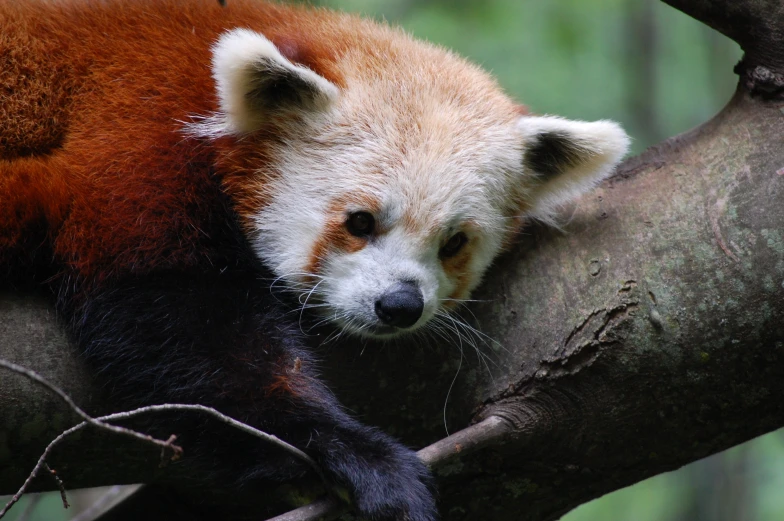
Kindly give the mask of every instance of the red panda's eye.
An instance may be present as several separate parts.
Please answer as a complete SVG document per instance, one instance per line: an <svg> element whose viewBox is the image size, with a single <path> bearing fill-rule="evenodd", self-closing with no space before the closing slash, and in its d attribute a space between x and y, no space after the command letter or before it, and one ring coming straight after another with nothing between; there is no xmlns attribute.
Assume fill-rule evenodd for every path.
<svg viewBox="0 0 784 521"><path fill-rule="evenodd" d="M468 238L462 231L452 236L442 247L439 252L439 256L442 258L449 258L455 256L463 247L468 242Z"/></svg>
<svg viewBox="0 0 784 521"><path fill-rule="evenodd" d="M356 212L349 215L346 224L348 231L353 235L359 237L365 237L372 234L374 232L375 224L375 219L369 212Z"/></svg>

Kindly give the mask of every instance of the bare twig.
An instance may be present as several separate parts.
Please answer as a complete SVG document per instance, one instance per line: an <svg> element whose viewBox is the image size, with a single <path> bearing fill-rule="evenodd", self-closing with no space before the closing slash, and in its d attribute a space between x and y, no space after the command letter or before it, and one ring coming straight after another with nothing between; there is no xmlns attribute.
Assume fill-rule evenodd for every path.
<svg viewBox="0 0 784 521"><path fill-rule="evenodd" d="M164 441L136 431L110 424L105 422L128 419L146 413L166 411L195 411L206 414L233 427L278 446L310 465L321 478L326 479L315 461L299 449L272 435L229 417L210 407L196 404L165 404L148 406L129 411L116 413L96 418L90 416L75 404L65 392L33 371L1 359L0 366L28 378L52 391L67 403L84 421L64 431L49 443L30 474L18 491L0 512L0 519L21 498L42 467L48 468L45 461L55 446L71 434L89 425L115 433L127 435L174 451L172 459L179 458L183 449L174 444L175 435ZM492 416L479 423L457 432L419 451L418 456L423 462L432 467L442 463L449 458L480 448L499 439L510 430L509 424L497 416ZM334 519L348 508L333 498L325 498L269 520L274 521L326 521ZM64 486L54 472L50 471L57 481L67 509Z"/></svg>
<svg viewBox="0 0 784 521"><path fill-rule="evenodd" d="M17 503L24 494L32 481L38 474L50 452L58 443L71 434L89 425L89 423L85 421L65 431L59 435L49 443L33 469L25 481L17 492L9 501L0 512L0 518L4 517L13 505Z"/></svg>
<svg viewBox="0 0 784 521"><path fill-rule="evenodd" d="M86 422L100 428L119 434L131 437L166 448L174 450L176 454L182 449L174 445L167 441L154 438L148 435L144 434L122 427L106 424L102 420L94 418L89 415L79 407L75 403L63 390L48 381L33 371L0 358L0 367L3 367L23 376L45 387L57 395L78 415Z"/></svg>
<svg viewBox="0 0 784 521"><path fill-rule="evenodd" d="M325 479L323 473L314 460L301 450L272 435L236 420L210 407L196 404L165 404L148 406L129 411L116 413L96 418L90 416L75 404L65 392L33 371L7 361L0 358L0 366L25 377L43 386L56 394L72 408L84 421L64 431L48 444L35 466L21 487L0 512L1 519L24 494L32 481L46 464L46 459L57 444L73 433L89 425L112 432L129 436L173 451L172 459L178 458L182 453L182 448L174 444L175 436L171 437L167 440L161 440L133 430L106 423L106 422L127 419L146 413L166 411L195 411L205 414L244 432L278 446L310 465L321 478ZM58 481L65 505L66 504L62 482Z"/></svg>
<svg viewBox="0 0 784 521"><path fill-rule="evenodd" d="M417 454L420 460L432 468L442 464L449 459L458 455L462 455L497 442L506 434L512 430L511 424L497 416L490 416L477 424L467 427L420 450ZM330 521L338 517L347 510L347 506L332 498L323 498L307 505L267 520L268 521Z"/></svg>
<svg viewBox="0 0 784 521"><path fill-rule="evenodd" d="M53 478L57 484L61 497L63 508L68 509L70 505L67 499L67 496L64 484L61 478L57 474L56 470L50 468L48 464L44 463L44 467L50 474Z"/></svg>
<svg viewBox="0 0 784 521"><path fill-rule="evenodd" d="M197 404L162 404L142 407L129 411L111 414L100 419L115 421L133 417L143 413L169 411L195 411L203 413L246 433L276 445L311 466L318 475L323 477L321 469L315 461L303 451L273 435L262 431L228 416L210 407Z"/></svg>
<svg viewBox="0 0 784 521"><path fill-rule="evenodd" d="M480 422L463 429L418 451L419 459L431 467L436 467L453 457L460 455L464 455L492 444L496 443L513 429L508 421L498 416L489 416Z"/></svg>
<svg viewBox="0 0 784 521"><path fill-rule="evenodd" d="M0 512L0 520L6 514L15 503L24 495L33 479L38 475L41 469L46 465L45 461L56 445L72 434L90 425L97 425L88 421L84 421L63 432L51 441L47 446L29 475L23 484ZM96 418L98 425L106 425L101 422L113 420L119 415L123 418L127 418L149 411L128 411L130 412L114 414ZM177 447L181 453L182 449ZM61 493L65 492L61 490Z"/></svg>
<svg viewBox="0 0 784 521"><path fill-rule="evenodd" d="M335 519L347 511L348 506L332 497L317 500L309 504L269 519L266 521L330 521Z"/></svg>

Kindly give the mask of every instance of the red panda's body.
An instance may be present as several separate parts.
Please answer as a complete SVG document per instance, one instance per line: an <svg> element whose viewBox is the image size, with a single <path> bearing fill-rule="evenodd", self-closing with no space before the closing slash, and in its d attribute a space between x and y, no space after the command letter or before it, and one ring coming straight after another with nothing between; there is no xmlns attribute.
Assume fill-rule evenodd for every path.
<svg viewBox="0 0 784 521"><path fill-rule="evenodd" d="M212 1L191 3L174 1L66 4L25 2L0 4L0 19L3 23L0 39L0 122L0 195L0 256L7 247L23 240L27 227L45 223L57 257L90 278L98 272L102 278L124 268L134 272L206 261L200 247L201 221L215 205L215 185L221 183L213 164L225 165L222 174L247 175L250 163L267 160L257 143L245 158L234 148L228 152L219 140L208 147L198 141L185 139L180 131L183 119L217 110L209 63L210 47L221 32L236 25L261 30L304 63L336 81L340 79L330 69L330 51L312 43L326 32L341 32L340 25L359 21L329 12L287 8L258 3L248 10L245 0L237 0L227 9Z"/></svg>
<svg viewBox="0 0 784 521"><path fill-rule="evenodd" d="M0 287L48 288L72 337L118 400L128 403L204 403L275 434L312 455L333 487L347 489L359 514L373 521L434 521L437 517L429 475L414 453L386 435L349 417L316 375L312 354L302 346L301 331L270 290L279 281L299 298L298 306L351 333L379 339L455 322L446 313L467 296L525 217L549 219L555 206L586 191L608 175L629 141L617 124L528 116L483 71L445 50L416 41L397 29L329 11L274 5L248 0L229 0L224 8L215 0L44 0L0 3ZM259 478L283 479L304 470L293 462L282 464L270 446L215 446L182 426L193 462L206 453L220 461L221 479L249 485Z"/></svg>
<svg viewBox="0 0 784 521"><path fill-rule="evenodd" d="M310 355L299 348L298 335L262 283L255 299L247 296L264 272L237 241L241 199L230 203L225 193L268 160L264 136L242 143L227 137L208 142L183 135L183 121L218 110L210 66L211 47L224 30L238 25L266 32L289 56L339 83L340 78L330 66L334 49L325 49L316 42L329 32L348 44L347 26L365 23L333 13L236 0L224 9L215 1L128 1L122 2L0 3L0 286L29 286L30 265L38 266L37 282L53 287L59 309L88 359L103 371L116 398L126 403L193 402L206 403L303 446L321 423L325 438L358 440L401 460L382 472L381 481L401 479L399 498L390 501L354 482L365 470L336 469L335 487L346 487L373 519L398 519L409 510L414 521L434 519L432 497L423 484L428 476L414 455L377 431L363 427L343 414L333 396L314 377ZM244 484L251 477L284 479L305 469L257 444L227 451L222 479ZM192 459L215 453L219 440L206 441L183 434ZM183 316L175 325L164 324L176 307ZM149 343L154 346L140 364L135 355ZM78 324L105 322L104 330ZM176 328L189 330L177 340ZM345 433L332 432L335 421Z"/></svg>

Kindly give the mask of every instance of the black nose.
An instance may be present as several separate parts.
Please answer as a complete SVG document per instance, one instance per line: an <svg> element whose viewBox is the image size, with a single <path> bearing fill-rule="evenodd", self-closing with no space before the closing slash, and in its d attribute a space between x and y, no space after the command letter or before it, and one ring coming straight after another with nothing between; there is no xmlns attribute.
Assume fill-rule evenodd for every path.
<svg viewBox="0 0 784 521"><path fill-rule="evenodd" d="M394 285L385 292L375 303L375 310L377 315L382 322L387 325L405 328L415 324L422 314L424 305L422 293L414 283L408 282L403 282Z"/></svg>

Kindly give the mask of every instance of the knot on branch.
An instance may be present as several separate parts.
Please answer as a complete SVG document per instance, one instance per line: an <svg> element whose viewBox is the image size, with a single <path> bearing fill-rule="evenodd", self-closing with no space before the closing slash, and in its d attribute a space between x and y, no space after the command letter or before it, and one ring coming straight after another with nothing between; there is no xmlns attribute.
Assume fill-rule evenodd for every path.
<svg viewBox="0 0 784 521"><path fill-rule="evenodd" d="M738 74L742 83L749 93L754 96L758 96L766 100L784 100L784 74L777 73L767 67L760 65L753 65L748 63L745 57L734 67L734 72Z"/></svg>
<svg viewBox="0 0 784 521"><path fill-rule="evenodd" d="M562 348L541 362L541 367L534 377L541 379L547 378L551 379L573 374L593 364L600 355L602 349L616 344L621 330L633 317L639 306L636 300L625 298L623 302L612 308L595 310L570 332ZM621 293L626 294L636 287L636 281L627 281L626 285L622 288Z"/></svg>

